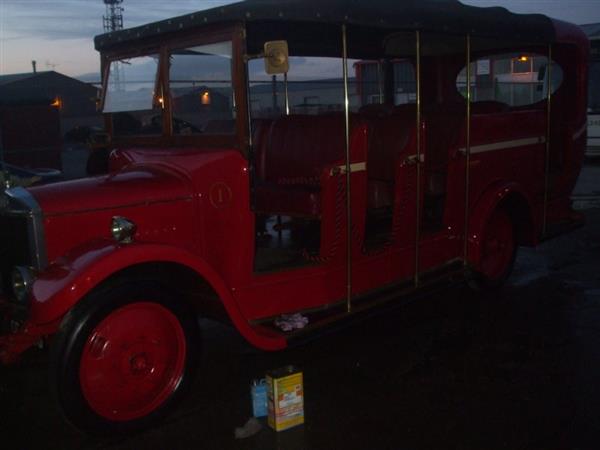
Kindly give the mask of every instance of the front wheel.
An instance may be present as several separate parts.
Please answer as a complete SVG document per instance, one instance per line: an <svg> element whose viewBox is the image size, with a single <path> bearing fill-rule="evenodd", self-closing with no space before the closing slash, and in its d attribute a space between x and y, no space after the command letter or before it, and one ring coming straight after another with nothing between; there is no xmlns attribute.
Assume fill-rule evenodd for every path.
<svg viewBox="0 0 600 450"><path fill-rule="evenodd" d="M469 285L476 290L490 290L500 288L511 274L515 260L517 247L516 243L514 225L507 211L503 209L497 209L490 218L485 228L482 238L481 259L477 270L470 274L469 279Z"/></svg>
<svg viewBox="0 0 600 450"><path fill-rule="evenodd" d="M169 412L190 385L198 351L197 325L194 314L159 284L146 282L130 282L94 292L79 303L65 318L53 345L53 360L55 367L51 374L51 382L59 407L68 421L83 431L95 434L130 432L145 428L153 424Z"/></svg>

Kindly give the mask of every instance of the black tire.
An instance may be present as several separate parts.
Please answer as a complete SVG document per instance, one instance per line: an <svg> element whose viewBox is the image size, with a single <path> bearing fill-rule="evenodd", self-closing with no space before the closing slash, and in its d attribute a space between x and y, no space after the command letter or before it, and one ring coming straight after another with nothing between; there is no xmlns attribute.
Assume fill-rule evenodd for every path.
<svg viewBox="0 0 600 450"><path fill-rule="evenodd" d="M191 309L158 283L150 281L125 281L120 283L93 291L74 307L65 317L52 343L51 354L50 389L64 418L79 430L96 435L109 435L129 433L145 429L157 423L175 407L189 388L193 379L200 349L200 341L196 316ZM156 382L158 394L153 391L146 395L154 399L146 402L146 407L136 410L135 414L119 403L124 398L117 393L122 384L130 383L131 388L128 392L137 395L137 389L148 390L142 386L154 383L155 373L159 373L160 382ZM90 373L96 374L94 365L101 361L102 367L98 374L107 379L118 382L113 393L108 387L106 409L102 403L104 394L97 392L98 386L105 391L110 384L93 384L89 377ZM159 340L155 338L149 324L164 318L165 325L159 324ZM141 346L142 363L138 363L138 356L129 356L138 351L137 346ZM98 356L94 347L99 339L104 343ZM119 322L122 330L120 334L112 331ZM85 386L94 385L86 399ZM109 409L117 414L115 419L107 413ZM131 321L126 318L137 317L141 319ZM162 382L163 378L169 380L168 386ZM126 322L132 325L125 327L121 326ZM145 398L137 403L144 403Z"/></svg>
<svg viewBox="0 0 600 450"><path fill-rule="evenodd" d="M514 223L509 214L505 209L499 208L492 214L484 231L482 242L483 250L482 261L478 270L469 270L467 277L468 284L473 290L480 291L491 291L500 289L512 273L517 253L516 234ZM486 246L492 234L499 247L496 264L492 264L493 268L487 270L486 258L490 256L486 254Z"/></svg>

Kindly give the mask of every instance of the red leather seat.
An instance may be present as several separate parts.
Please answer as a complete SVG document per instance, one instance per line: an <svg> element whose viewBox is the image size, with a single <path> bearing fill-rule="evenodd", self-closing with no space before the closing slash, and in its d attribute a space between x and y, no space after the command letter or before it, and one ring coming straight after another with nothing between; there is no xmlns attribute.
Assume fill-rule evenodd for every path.
<svg viewBox="0 0 600 450"><path fill-rule="evenodd" d="M272 123L262 142L256 142L256 169L257 181L255 189L255 208L258 212L305 217L320 217L321 211L320 178L325 168L343 163L345 152L345 128L343 115L329 114L320 116L296 115L281 117Z"/></svg>

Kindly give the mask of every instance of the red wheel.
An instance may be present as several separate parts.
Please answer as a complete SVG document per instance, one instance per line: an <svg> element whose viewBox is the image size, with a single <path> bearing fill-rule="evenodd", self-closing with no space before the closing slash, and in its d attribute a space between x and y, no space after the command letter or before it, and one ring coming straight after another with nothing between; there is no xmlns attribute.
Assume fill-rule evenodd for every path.
<svg viewBox="0 0 600 450"><path fill-rule="evenodd" d="M147 416L172 395L183 377L185 365L185 337L182 327L174 314L160 304L141 302L125 306L112 312L95 328L86 341L81 357L79 376L83 395L90 407L105 419L116 421L127 421Z"/></svg>
<svg viewBox="0 0 600 450"><path fill-rule="evenodd" d="M56 339L55 354L57 365L53 384L59 405L67 419L77 427L91 433L109 433L131 431L147 427L164 416L180 397L183 389L189 386L197 344L197 328L194 314L176 301L170 293L153 282L126 284L93 293L74 308L67 317Z"/></svg>
<svg viewBox="0 0 600 450"><path fill-rule="evenodd" d="M515 239L514 226L508 213L502 209L498 209L491 216L486 226L482 239L481 260L477 272L471 281L472 286L479 289L500 287L511 273L516 254L516 243Z"/></svg>

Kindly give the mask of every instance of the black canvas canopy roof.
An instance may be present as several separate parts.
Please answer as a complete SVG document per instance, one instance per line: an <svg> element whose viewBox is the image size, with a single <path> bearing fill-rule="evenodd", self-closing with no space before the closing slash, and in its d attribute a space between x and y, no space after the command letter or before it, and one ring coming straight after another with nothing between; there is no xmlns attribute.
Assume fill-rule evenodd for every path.
<svg viewBox="0 0 600 450"><path fill-rule="evenodd" d="M198 29L209 25L244 22L250 25L296 23L330 25L335 28L344 23L349 26L366 29L395 30L418 30L488 37L506 38L531 43L549 43L555 40L554 26L551 20L545 16L537 14L514 14L501 7L484 8L465 5L456 0L248 0L134 28L97 36L95 40L96 49L105 50L120 44L185 30Z"/></svg>

